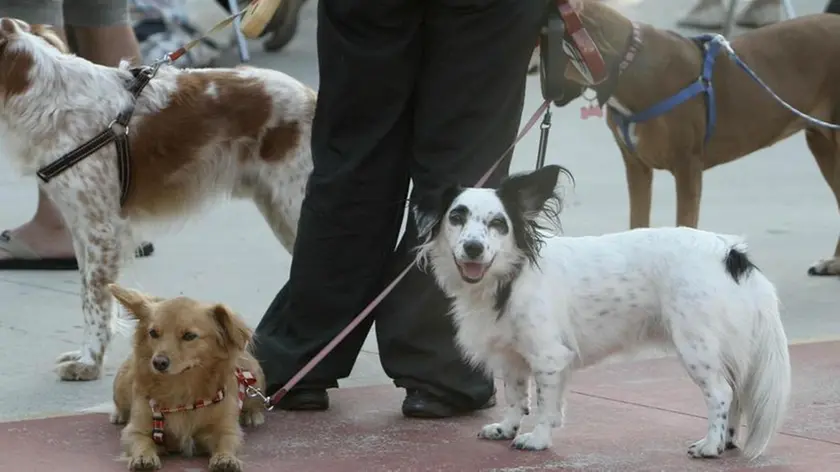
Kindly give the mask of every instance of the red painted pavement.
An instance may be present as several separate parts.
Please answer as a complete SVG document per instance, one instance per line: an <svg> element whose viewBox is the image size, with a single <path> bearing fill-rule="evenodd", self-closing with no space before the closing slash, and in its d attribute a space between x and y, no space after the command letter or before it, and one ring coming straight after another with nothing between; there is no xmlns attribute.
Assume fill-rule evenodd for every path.
<svg viewBox="0 0 840 472"><path fill-rule="evenodd" d="M566 427L555 431L553 450L534 453L511 450L507 442L485 442L474 437L481 425L499 417L500 408L467 417L448 420L407 420L398 413L403 391L387 386L346 389L331 392L332 410L322 413L270 412L266 425L248 432L241 456L247 471L460 471L575 471L598 472L670 471L687 472L701 471L830 472L840 470L840 342L792 346L794 393L786 425L762 458L750 465L733 450L722 459L701 461L687 458L686 447L705 433L705 409L700 393L672 358L604 366L579 373L574 377L566 411ZM100 472L127 470L125 463L119 461L119 427L109 424L106 415L94 414L0 424L0 471L43 472ZM196 472L206 470L206 459L186 459L165 456L163 471Z"/></svg>

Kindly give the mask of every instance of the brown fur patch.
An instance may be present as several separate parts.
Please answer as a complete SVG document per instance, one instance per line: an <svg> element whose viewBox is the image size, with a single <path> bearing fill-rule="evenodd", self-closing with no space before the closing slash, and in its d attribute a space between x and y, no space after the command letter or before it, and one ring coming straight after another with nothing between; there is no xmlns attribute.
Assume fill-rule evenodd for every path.
<svg viewBox="0 0 840 472"><path fill-rule="evenodd" d="M289 122L267 130L262 142L260 149L260 157L268 162L279 161L284 159L295 149L300 145L301 133L298 122Z"/></svg>
<svg viewBox="0 0 840 472"><path fill-rule="evenodd" d="M139 211L162 215L176 212L192 190L184 186L182 179L172 179L176 174L198 164L200 150L209 144L216 143L224 150L243 138L257 142L263 129L271 115L272 99L258 79L241 77L225 72L183 72L177 78L177 90L171 97L168 106L156 114L145 117L136 127L131 139L131 164L133 184L125 206L127 212Z"/></svg>
<svg viewBox="0 0 840 472"><path fill-rule="evenodd" d="M17 35L21 34L22 27L17 21L3 17L0 21L0 91L6 99L26 92L30 85L30 73L34 65L34 59L29 53L20 49L10 50L9 46L11 42L15 40Z"/></svg>
<svg viewBox="0 0 840 472"><path fill-rule="evenodd" d="M630 21L613 8L600 2L588 2L585 9L579 15L584 27L597 46L602 55L614 56L624 53L630 29Z"/></svg>

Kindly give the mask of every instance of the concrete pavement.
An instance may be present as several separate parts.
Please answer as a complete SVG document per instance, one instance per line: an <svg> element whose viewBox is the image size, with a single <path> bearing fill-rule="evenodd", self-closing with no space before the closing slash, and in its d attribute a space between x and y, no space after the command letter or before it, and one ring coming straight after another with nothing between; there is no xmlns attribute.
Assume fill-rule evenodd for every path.
<svg viewBox="0 0 840 472"><path fill-rule="evenodd" d="M564 428L555 429L553 449L537 452L516 451L508 441L483 441L474 437L482 425L499 420L502 406L463 417L429 421L404 419L397 411L402 396L393 388L378 386L341 389L333 393L329 412L272 412L263 426L246 431L246 442L240 455L247 471L264 470L306 472L381 472L552 471L617 472L826 472L840 470L840 434L837 423L840 394L836 356L840 351L840 342L796 345L791 350L795 386L786 423L762 456L750 463L736 451L727 451L720 459L694 460L686 456L687 447L706 433L706 412L699 392L673 357L601 366L574 375L568 394ZM106 414L89 414L7 423L0 426L0 470L25 470L31 472L105 472L125 470L120 460L119 427L108 424ZM162 457L165 472L196 472L207 470L207 457L188 459L174 455ZM526 418L523 428L531 428L534 419Z"/></svg>
<svg viewBox="0 0 840 472"><path fill-rule="evenodd" d="M836 205L800 134L768 149L705 174L701 228L746 235L758 266L777 284L785 307L783 318L790 339L807 340L840 338L840 280L833 278L809 278L805 272L811 262L832 253L840 226ZM0 421L108 410L113 372L128 351L128 341L117 339L109 353L105 379L88 383L61 383L51 371L57 354L76 347L82 335L77 273L0 272L0 370L4 381L0 383ZM149 235L158 249L153 257L138 261L126 270L120 282L164 296L183 295L229 303L254 326L288 275L289 256L277 242L255 209L249 203L233 202L219 205L184 224ZM568 235L596 234L627 229L628 216L626 187L620 155L602 120L579 120L579 102L555 111L547 161L564 165L574 173L578 186L570 192L563 224ZM267 56L256 42L252 44L253 65L280 69L317 88L318 81L314 39L314 1L304 6L300 34L283 52ZM20 179L6 160L0 160L0 201L6 202L0 215L0 228L12 227L31 217L35 203L34 179ZM615 2L633 18L668 27L690 4L671 0L624 0ZM378 364L375 339L371 336L350 379L342 382L343 386L381 385L389 383ZM674 184L668 174L657 175L654 192L653 225L673 225L675 212ZM538 134L535 129L516 150L514 171L533 168ZM528 118L541 101L537 79L531 77L523 120ZM210 0L189 0L199 6L197 16L204 25L220 15ZM799 14L820 11L825 4L819 0L794 1ZM237 62L233 48L223 59L230 64ZM383 392L389 403L396 412L398 401Z"/></svg>

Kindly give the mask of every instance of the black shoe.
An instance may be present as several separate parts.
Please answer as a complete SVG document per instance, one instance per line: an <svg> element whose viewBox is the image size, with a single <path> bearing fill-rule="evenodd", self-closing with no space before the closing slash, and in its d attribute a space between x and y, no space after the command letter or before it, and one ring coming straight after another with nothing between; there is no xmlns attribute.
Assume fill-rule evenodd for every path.
<svg viewBox="0 0 840 472"><path fill-rule="evenodd" d="M458 408L442 399L420 390L416 389L407 389L406 396L402 405L402 412L404 416L414 418L446 418L468 414L477 410L481 410L494 407L496 405L495 394L483 405L477 408L471 409Z"/></svg>
<svg viewBox="0 0 840 472"><path fill-rule="evenodd" d="M277 405L280 409L290 411L326 411L329 407L329 398L326 389L293 389L282 397Z"/></svg>

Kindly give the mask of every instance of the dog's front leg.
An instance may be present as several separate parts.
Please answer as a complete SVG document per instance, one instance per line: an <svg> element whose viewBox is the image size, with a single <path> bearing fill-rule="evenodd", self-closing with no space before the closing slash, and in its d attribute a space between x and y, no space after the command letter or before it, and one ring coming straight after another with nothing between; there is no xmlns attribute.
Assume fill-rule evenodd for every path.
<svg viewBox="0 0 840 472"><path fill-rule="evenodd" d="M535 354L536 358L530 362L536 386L536 423L532 432L520 434L514 438L512 446L517 449L524 450L543 450L552 446L551 434L554 427L562 424L563 414L562 401L569 369L574 355L571 350L561 346L553 352Z"/></svg>
<svg viewBox="0 0 840 472"><path fill-rule="evenodd" d="M143 471L160 469L162 464L157 451L157 447L152 436L152 417L148 404L140 398L134 398L131 407L131 419L121 433L121 440L127 452L129 462L128 466L130 471Z"/></svg>
<svg viewBox="0 0 840 472"><path fill-rule="evenodd" d="M209 465L209 472L241 472L242 468L242 462L236 457L236 453L242 442L242 431L237 426L236 428L231 427L224 430L217 430L207 434L200 438L200 442L206 445L211 454Z"/></svg>
<svg viewBox="0 0 840 472"><path fill-rule="evenodd" d="M84 317L84 340L80 350L64 353L57 359L57 372L62 380L94 380L100 377L105 353L111 338L110 320L112 315L113 299L107 289L107 285L117 280L119 268L120 244L117 233L108 222L96 225L89 221L80 226L85 231L73 230L74 246L82 279L82 309Z"/></svg>
<svg viewBox="0 0 840 472"><path fill-rule="evenodd" d="M507 407L502 422L485 425L478 434L478 438L493 440L508 440L515 437L519 429L523 417L529 413L529 398L528 383L530 376L530 370L527 363L521 358L515 359L508 355L502 366L505 395Z"/></svg>

